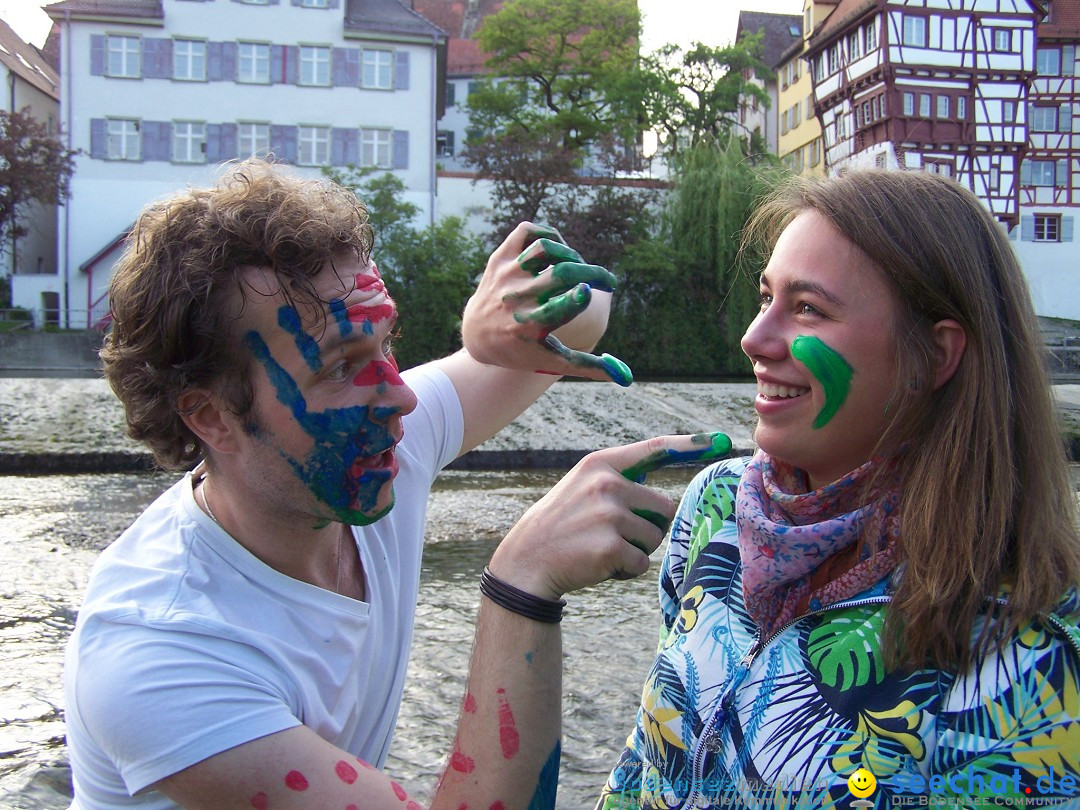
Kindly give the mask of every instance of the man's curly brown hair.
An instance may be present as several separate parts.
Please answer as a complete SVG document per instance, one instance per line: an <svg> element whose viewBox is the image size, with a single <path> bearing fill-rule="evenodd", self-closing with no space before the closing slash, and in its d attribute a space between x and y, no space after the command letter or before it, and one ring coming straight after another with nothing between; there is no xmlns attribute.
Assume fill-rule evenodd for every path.
<svg viewBox="0 0 1080 810"><path fill-rule="evenodd" d="M187 469L202 455L201 442L182 420L178 401L186 390L214 387L228 409L241 418L248 414L254 401L250 378L252 359L241 337L238 322L251 291L241 278L246 267L270 268L288 298L318 302L311 280L334 258L352 254L365 263L374 242L366 208L351 191L324 180L302 180L265 161L253 158L236 165L212 187L192 189L151 205L138 217L110 284L111 328L101 352L105 375L124 406L129 436L147 444L162 468Z"/></svg>

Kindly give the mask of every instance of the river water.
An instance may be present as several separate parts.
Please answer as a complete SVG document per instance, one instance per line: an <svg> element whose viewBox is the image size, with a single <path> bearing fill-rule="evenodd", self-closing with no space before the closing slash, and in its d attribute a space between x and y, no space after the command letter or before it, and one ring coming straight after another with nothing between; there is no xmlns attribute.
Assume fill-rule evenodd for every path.
<svg viewBox="0 0 1080 810"><path fill-rule="evenodd" d="M0 542L5 550L0 568L0 809L45 810L68 807L71 791L64 737L62 674L63 647L71 630L95 556L176 478L165 474L98 474L0 477ZM412 658L396 737L386 769L417 795L429 795L451 745L471 647L480 573L499 539L524 510L556 482L558 472L447 472L440 477L430 497L428 543L425 553ZM629 730L657 640L656 575L659 550L649 573L635 581L607 583L570 596L564 623L564 736L558 807L575 810L590 807ZM694 471L686 468L652 474L648 483L677 498Z"/></svg>

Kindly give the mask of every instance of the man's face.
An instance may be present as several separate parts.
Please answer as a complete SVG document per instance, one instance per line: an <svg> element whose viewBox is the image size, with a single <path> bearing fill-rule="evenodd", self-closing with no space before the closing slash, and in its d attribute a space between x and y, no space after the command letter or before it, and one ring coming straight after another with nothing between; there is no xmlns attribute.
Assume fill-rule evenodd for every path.
<svg viewBox="0 0 1080 810"><path fill-rule="evenodd" d="M362 265L352 256L328 263L312 283L322 302L290 304L270 271L253 267L246 277L252 289L244 319L243 339L253 359L254 407L243 428L248 437L246 466L253 465L252 484L260 494L279 506L302 510L315 522L338 521L353 525L368 524L388 513L393 504L392 482L399 469L393 449L403 436L402 417L416 408L416 396L402 381L390 350L390 339L398 312L373 264Z"/></svg>

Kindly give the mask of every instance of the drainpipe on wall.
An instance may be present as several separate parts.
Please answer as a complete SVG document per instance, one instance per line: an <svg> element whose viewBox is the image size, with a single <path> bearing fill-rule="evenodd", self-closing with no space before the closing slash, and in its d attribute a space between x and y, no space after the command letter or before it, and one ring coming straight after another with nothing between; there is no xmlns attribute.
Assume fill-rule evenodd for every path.
<svg viewBox="0 0 1080 810"><path fill-rule="evenodd" d="M66 9L64 13L65 19L63 38L65 55L62 65L64 69L66 90L66 98L60 99L65 106L66 129L65 137L67 149L71 150L73 146L72 139L72 88L71 35L70 10ZM70 212L71 196L64 202L64 231L63 304L65 328L70 328L69 284L70 249Z"/></svg>
<svg viewBox="0 0 1080 810"><path fill-rule="evenodd" d="M15 227L17 224L15 211L13 208L11 223L12 228L11 239L11 260L10 267L12 276L16 275L18 262L17 255L17 237L15 231ZM16 76L14 71L9 70L9 113L13 115L17 112L15 95L16 93Z"/></svg>
<svg viewBox="0 0 1080 810"><path fill-rule="evenodd" d="M430 203L429 224L434 227L436 215L435 207L437 199L436 188L437 177L436 168L436 149L432 148L430 154ZM432 33L433 42L432 61L431 108L433 112L437 112L437 104L438 58L438 33ZM432 133L434 141L433 146L437 143L437 134L434 130ZM437 120L435 123L437 128Z"/></svg>

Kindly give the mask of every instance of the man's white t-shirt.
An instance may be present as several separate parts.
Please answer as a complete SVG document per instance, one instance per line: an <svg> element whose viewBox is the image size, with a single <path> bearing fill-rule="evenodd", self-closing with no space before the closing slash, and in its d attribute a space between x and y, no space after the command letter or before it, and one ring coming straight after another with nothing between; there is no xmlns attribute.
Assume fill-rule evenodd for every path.
<svg viewBox="0 0 1080 810"><path fill-rule="evenodd" d="M401 470L394 482L395 506L385 518L354 531L365 573L366 603L284 576L249 553L201 510L194 499L190 472L160 497L99 557L67 651L65 674L67 736L75 790L74 809L172 808L176 805L154 790L131 799L131 794L208 757L257 738L303 724L341 748L381 768L387 754L402 695L415 615L428 493L437 472L460 452L464 420L453 385L441 371L423 366L402 375L418 397L418 408L405 418L405 437L396 450Z"/></svg>

